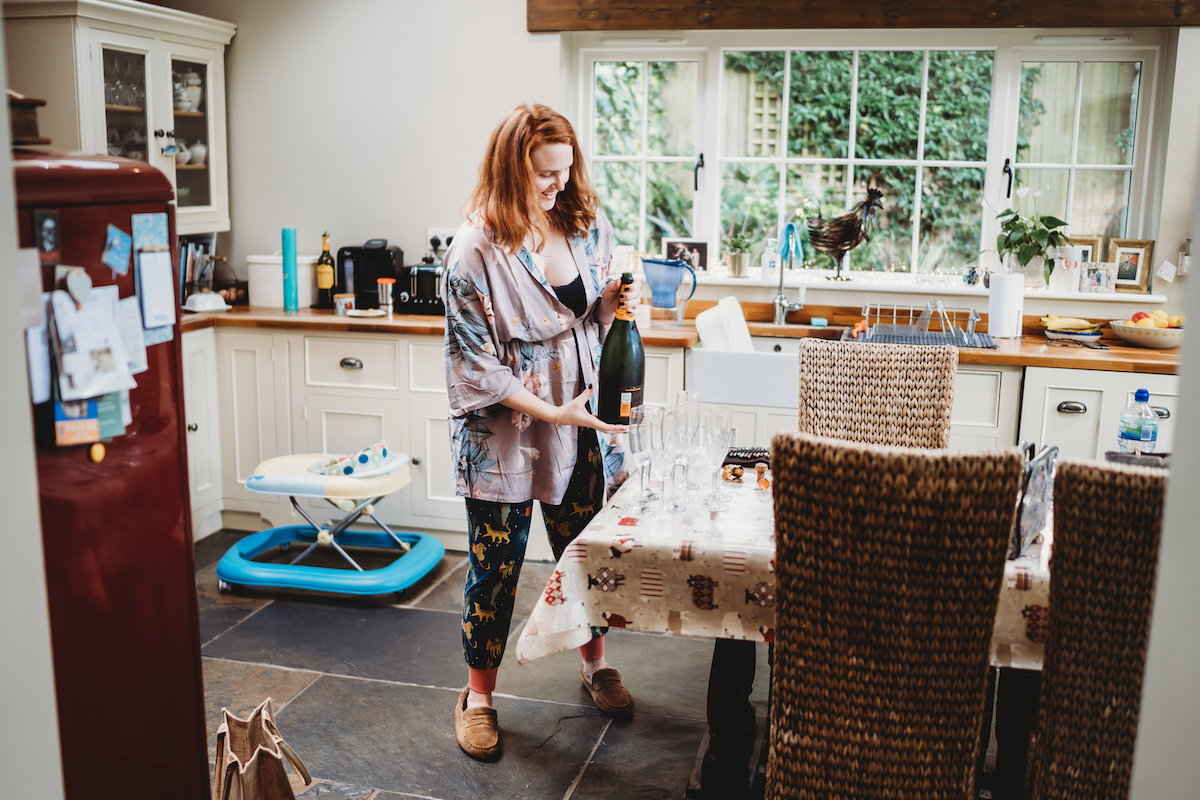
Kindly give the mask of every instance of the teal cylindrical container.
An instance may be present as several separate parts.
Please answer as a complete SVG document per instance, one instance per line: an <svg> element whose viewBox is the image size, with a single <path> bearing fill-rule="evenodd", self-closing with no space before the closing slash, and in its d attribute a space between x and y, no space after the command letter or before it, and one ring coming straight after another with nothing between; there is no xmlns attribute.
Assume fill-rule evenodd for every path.
<svg viewBox="0 0 1200 800"><path fill-rule="evenodd" d="M298 312L298 273L296 243L296 228L286 227L282 229L282 263L284 312Z"/></svg>

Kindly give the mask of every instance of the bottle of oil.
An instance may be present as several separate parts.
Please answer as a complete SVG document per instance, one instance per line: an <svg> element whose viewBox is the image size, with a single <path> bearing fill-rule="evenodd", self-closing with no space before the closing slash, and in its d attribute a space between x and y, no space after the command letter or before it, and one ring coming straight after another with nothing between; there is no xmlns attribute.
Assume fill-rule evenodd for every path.
<svg viewBox="0 0 1200 800"><path fill-rule="evenodd" d="M335 270L334 262L330 252L330 240L327 232L322 235L323 243L323 250L316 263L317 301L315 308L322 309L334 309L333 296L334 292Z"/></svg>
<svg viewBox="0 0 1200 800"><path fill-rule="evenodd" d="M598 383L598 416L602 421L612 424L628 424L632 408L642 404L645 370L644 347L634 321L634 314L621 304L616 313L616 317L605 339L600 361ZM621 277L622 291L633 282L633 273L626 272Z"/></svg>

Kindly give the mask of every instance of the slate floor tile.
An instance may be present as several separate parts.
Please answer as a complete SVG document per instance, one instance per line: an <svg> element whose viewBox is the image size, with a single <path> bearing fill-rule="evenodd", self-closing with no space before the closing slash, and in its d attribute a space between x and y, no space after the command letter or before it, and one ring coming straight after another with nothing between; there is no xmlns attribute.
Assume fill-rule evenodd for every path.
<svg viewBox="0 0 1200 800"><path fill-rule="evenodd" d="M449 570L425 596L414 595L411 602L412 607L457 612L461 611L466 572L466 554L460 552L448 553L446 557L456 559Z"/></svg>
<svg viewBox="0 0 1200 800"><path fill-rule="evenodd" d="M277 600L205 647L203 655L332 673L444 687L466 686L467 673L461 646L461 620L456 613L408 608L339 606L315 598Z"/></svg>
<svg viewBox="0 0 1200 800"><path fill-rule="evenodd" d="M497 705L503 740L503 756L495 763L474 762L461 751L454 738L453 706L458 693L454 691L325 676L278 715L279 729L309 767L314 777L387 791L439 798L561 798L580 772L607 722L597 711L498 696Z"/></svg>
<svg viewBox="0 0 1200 800"><path fill-rule="evenodd" d="M214 564L223 556L228 549L250 532L227 530L223 529L213 533L194 543L194 554L195 566L198 571L209 565Z"/></svg>
<svg viewBox="0 0 1200 800"><path fill-rule="evenodd" d="M614 721L605 734L579 784L571 796L571 800L613 800L617 798L682 798L706 727L704 721L659 716L636 714L628 721Z"/></svg>
<svg viewBox="0 0 1200 800"><path fill-rule="evenodd" d="M667 715L698 719L705 718L708 678L711 665L713 641L651 634L613 629L606 636L606 660L620 671L625 685L635 699L637 714ZM546 656L520 666L513 655L515 642L510 642L510 648L498 675L497 692L537 697L558 702L592 706L592 699L579 678L580 658L575 650ZM757 647L756 684L750 700L766 702L769 671L766 661L767 647Z"/></svg>
<svg viewBox="0 0 1200 800"><path fill-rule="evenodd" d="M209 642L249 616L256 610L270 602L271 597L247 594L223 594L219 591L216 573L216 561L199 570L196 576L201 640L202 644Z"/></svg>
<svg viewBox="0 0 1200 800"><path fill-rule="evenodd" d="M297 796L297 800L368 800L375 790L370 787L361 787L338 782L316 781L312 787Z"/></svg>

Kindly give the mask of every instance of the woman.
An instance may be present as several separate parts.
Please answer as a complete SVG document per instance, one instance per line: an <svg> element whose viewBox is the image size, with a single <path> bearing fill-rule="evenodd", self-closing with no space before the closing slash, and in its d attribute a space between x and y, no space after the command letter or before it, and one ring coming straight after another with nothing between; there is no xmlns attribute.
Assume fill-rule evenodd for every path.
<svg viewBox="0 0 1200 800"><path fill-rule="evenodd" d="M459 495L465 496L471 550L463 606L463 643L470 679L455 708L456 738L465 753L484 760L499 755L497 719L491 697L508 635L516 589L530 525L533 501L538 499L556 560L603 504L606 488L625 479L623 456L616 437L625 427L603 423L593 415L593 393L604 334L621 302L637 303L636 288L619 297L620 284L607 275L614 234L589 180L574 131L566 119L543 105L515 107L491 135L466 217L445 257L446 350L451 436ZM599 708L612 715L631 714L634 704L618 673L604 662L603 629L593 629L593 639L581 649L581 678Z"/></svg>

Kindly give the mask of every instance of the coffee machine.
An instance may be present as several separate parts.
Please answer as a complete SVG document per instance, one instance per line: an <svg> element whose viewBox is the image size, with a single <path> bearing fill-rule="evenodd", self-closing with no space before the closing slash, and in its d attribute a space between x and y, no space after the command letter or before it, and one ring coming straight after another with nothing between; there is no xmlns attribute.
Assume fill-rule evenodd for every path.
<svg viewBox="0 0 1200 800"><path fill-rule="evenodd" d="M345 247L338 250L337 260L336 293L353 293L355 297L355 308L362 309L379 308L377 279L390 277L400 283L405 279L403 252L398 246L389 246L386 239L373 239L366 242L360 247Z"/></svg>

